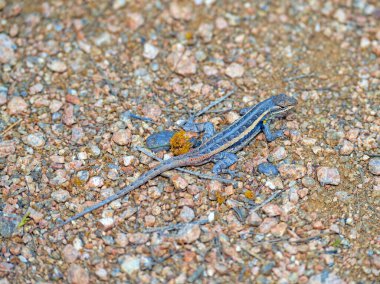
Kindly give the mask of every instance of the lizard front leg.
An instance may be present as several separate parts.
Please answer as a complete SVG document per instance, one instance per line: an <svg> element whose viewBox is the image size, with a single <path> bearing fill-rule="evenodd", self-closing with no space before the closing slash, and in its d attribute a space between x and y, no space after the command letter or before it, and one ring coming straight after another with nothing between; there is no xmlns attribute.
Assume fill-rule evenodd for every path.
<svg viewBox="0 0 380 284"><path fill-rule="evenodd" d="M270 129L269 122L267 121L263 121L263 122L261 125L262 130L268 142L271 142L278 138L285 136L283 130L279 130L272 133Z"/></svg>
<svg viewBox="0 0 380 284"><path fill-rule="evenodd" d="M235 176L236 175L235 171L229 170L228 168L232 165L237 162L238 158L236 154L228 152L223 152L216 154L213 158L215 164L212 170L213 174L227 173L231 175L231 176Z"/></svg>
<svg viewBox="0 0 380 284"><path fill-rule="evenodd" d="M215 129L214 125L210 122L200 123L196 123L194 122L194 118L190 118L190 119L181 125L180 125L182 129L188 132L194 132L199 133L204 132L203 139L202 137L202 142L204 142L215 134Z"/></svg>

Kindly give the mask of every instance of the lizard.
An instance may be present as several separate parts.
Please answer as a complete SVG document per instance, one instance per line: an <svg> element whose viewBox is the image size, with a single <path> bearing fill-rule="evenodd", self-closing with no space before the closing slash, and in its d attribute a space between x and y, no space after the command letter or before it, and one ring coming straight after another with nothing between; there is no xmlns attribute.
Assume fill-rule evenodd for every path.
<svg viewBox="0 0 380 284"><path fill-rule="evenodd" d="M263 101L252 107L246 108L241 111L242 116L237 120L216 134L214 126L211 122L199 123L197 124L192 121L183 125L184 130L203 131L204 133L201 145L192 149L187 153L167 159L163 161L155 167L142 174L138 179L126 186L113 195L93 205L86 208L81 212L54 227L51 232L113 201L118 199L163 173L172 169L187 166L198 166L211 162L215 163L212 170L213 174L232 173L227 169L239 160L236 153L244 147L262 131L269 142L270 142L284 135L283 130L278 130L272 133L270 129L270 123L273 119L285 114L291 109L297 105L297 100L290 96L284 94L280 94L271 97Z"/></svg>

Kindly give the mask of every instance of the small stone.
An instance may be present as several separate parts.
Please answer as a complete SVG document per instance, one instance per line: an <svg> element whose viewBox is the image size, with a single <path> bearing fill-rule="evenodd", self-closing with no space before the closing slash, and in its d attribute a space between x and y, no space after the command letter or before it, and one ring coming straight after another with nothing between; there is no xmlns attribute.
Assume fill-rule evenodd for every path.
<svg viewBox="0 0 380 284"><path fill-rule="evenodd" d="M306 173L306 169L304 166L300 165L287 164L283 164L278 167L280 173L283 178L290 179L294 180L302 178Z"/></svg>
<svg viewBox="0 0 380 284"><path fill-rule="evenodd" d="M112 8L115 10L117 10L125 6L127 1L125 0L114 0L113 3Z"/></svg>
<svg viewBox="0 0 380 284"><path fill-rule="evenodd" d="M197 65L195 57L192 55L190 50L185 50L184 46L180 44L178 44L174 46L173 51L167 58L167 62L171 69L177 73L181 75L188 75L195 74L197 69Z"/></svg>
<svg viewBox="0 0 380 284"><path fill-rule="evenodd" d="M287 225L288 226L285 222L280 222L280 223L273 227L270 232L275 236L278 237L282 237L285 233L287 229Z"/></svg>
<svg viewBox="0 0 380 284"><path fill-rule="evenodd" d="M38 211L37 211L30 207L29 210L29 217L34 220L34 222L38 223L43 219L44 215L44 214Z"/></svg>
<svg viewBox="0 0 380 284"><path fill-rule="evenodd" d="M178 233L177 238L178 242L189 244L195 242L199 238L201 233L200 226L197 224L191 224L184 226Z"/></svg>
<svg viewBox="0 0 380 284"><path fill-rule="evenodd" d="M156 221L156 217L152 215L148 215L144 217L144 222L146 227L153 227Z"/></svg>
<svg viewBox="0 0 380 284"><path fill-rule="evenodd" d="M261 267L261 272L265 275L270 275L272 273L272 269L275 267L276 263L272 261L270 262L269 262L263 265L262 269Z"/></svg>
<svg viewBox="0 0 380 284"><path fill-rule="evenodd" d="M366 49L367 48L371 45L371 41L367 38L366 37L362 37L360 42L360 46L362 49Z"/></svg>
<svg viewBox="0 0 380 284"><path fill-rule="evenodd" d="M122 129L124 130L119 130L113 134L112 139L112 141L121 146L125 146L130 144L132 140L132 134L130 130L128 129Z"/></svg>
<svg viewBox="0 0 380 284"><path fill-rule="evenodd" d="M53 71L58 73L62 73L66 71L67 70L67 66L66 65L63 61L57 60L53 60L47 65L49 69Z"/></svg>
<svg viewBox="0 0 380 284"><path fill-rule="evenodd" d="M124 256L121 263L121 270L131 276L134 273L140 270L140 258L139 258L135 256L131 256L127 255L128 256Z"/></svg>
<svg viewBox="0 0 380 284"><path fill-rule="evenodd" d="M16 96L17 97L12 97L9 101L7 107L10 115L15 115L27 112L28 108L28 105L23 98Z"/></svg>
<svg viewBox="0 0 380 284"><path fill-rule="evenodd" d="M82 144L83 143L82 139L83 139L85 135L82 127L76 126L71 129L71 141L78 144Z"/></svg>
<svg viewBox="0 0 380 284"><path fill-rule="evenodd" d="M81 103L79 97L75 95L69 94L68 93L65 97L66 102L69 103L76 105L80 105Z"/></svg>
<svg viewBox="0 0 380 284"><path fill-rule="evenodd" d="M306 137L302 139L302 143L307 146L312 146L316 144L317 140L318 139Z"/></svg>
<svg viewBox="0 0 380 284"><path fill-rule="evenodd" d="M322 273L315 275L311 276L309 280L308 284L323 284L327 283L336 284L346 284L347 282L338 277L336 274L332 273L331 274L328 270L324 270ZM327 273L324 272L326 271Z"/></svg>
<svg viewBox="0 0 380 284"><path fill-rule="evenodd" d="M158 104L145 104L142 110L144 115L145 116L154 120L154 121L158 121L160 119L162 112L162 111Z"/></svg>
<svg viewBox="0 0 380 284"><path fill-rule="evenodd" d="M91 188L99 188L103 186L104 184L104 179L102 177L98 176L93 176L95 177L91 177L87 185Z"/></svg>
<svg viewBox="0 0 380 284"><path fill-rule="evenodd" d="M175 188L181 190L185 190L188 185L188 183L185 178L178 174L174 174L173 176L172 174L171 180Z"/></svg>
<svg viewBox="0 0 380 284"><path fill-rule="evenodd" d="M302 185L308 188L311 187L315 186L316 182L314 179L308 176L305 176L307 177L302 178Z"/></svg>
<svg viewBox="0 0 380 284"><path fill-rule="evenodd" d="M324 227L323 223L319 220L314 222L313 223L312 225L314 229L320 230L324 229Z"/></svg>
<svg viewBox="0 0 380 284"><path fill-rule="evenodd" d="M116 235L116 236L115 240L117 245L121 247L125 247L127 246L129 242L126 234L121 232L117 232Z"/></svg>
<svg viewBox="0 0 380 284"><path fill-rule="evenodd" d="M6 140L8 141L4 141L0 142L0 158L2 158L12 154L15 153L16 149L16 142L12 140Z"/></svg>
<svg viewBox="0 0 380 284"><path fill-rule="evenodd" d="M273 217L281 215L283 212L281 208L278 205L274 204L268 204L264 206L262 208L265 213L266 214L270 217Z"/></svg>
<svg viewBox="0 0 380 284"><path fill-rule="evenodd" d="M277 147L269 154L268 159L271 162L275 162L280 161L286 158L287 157L287 153L284 147L280 146L278 147Z"/></svg>
<svg viewBox="0 0 380 284"><path fill-rule="evenodd" d="M343 140L343 142L339 151L341 155L349 155L353 152L354 148L353 142L352 144L351 142L347 140Z"/></svg>
<svg viewBox="0 0 380 284"><path fill-rule="evenodd" d="M97 268L99 269L96 269L95 273L97 277L105 281L106 280L108 279L108 274L106 269L102 268Z"/></svg>
<svg viewBox="0 0 380 284"><path fill-rule="evenodd" d="M122 159L123 165L126 166L132 166L137 164L138 162L137 158L134 156L123 156Z"/></svg>
<svg viewBox="0 0 380 284"><path fill-rule="evenodd" d="M317 170L317 178L321 185L331 184L332 185L339 185L340 181L340 175L338 169L334 168L326 167L319 167Z"/></svg>
<svg viewBox="0 0 380 284"><path fill-rule="evenodd" d="M133 244L139 245L146 244L149 240L149 236L148 234L140 233L129 234L129 242Z"/></svg>
<svg viewBox="0 0 380 284"><path fill-rule="evenodd" d="M144 17L139 13L128 13L127 16L127 23L129 28L133 31L137 30L140 27L144 24Z"/></svg>
<svg viewBox="0 0 380 284"><path fill-rule="evenodd" d="M43 85L40 83L38 83L34 85L29 89L30 94L34 95L35 94L40 93L43 89Z"/></svg>
<svg viewBox="0 0 380 284"><path fill-rule="evenodd" d="M102 231L107 231L113 228L115 224L115 222L114 218L110 217L105 217L107 218L102 218L98 220L98 225L99 229L104 230Z"/></svg>
<svg viewBox="0 0 380 284"><path fill-rule="evenodd" d="M344 10L343 9L339 9L335 12L334 17L334 18L338 20L341 23L345 23L347 19L347 17Z"/></svg>
<svg viewBox="0 0 380 284"><path fill-rule="evenodd" d="M258 165L257 169L259 173L265 174L267 176L275 176L279 174L279 172L276 166L271 163L267 162L266 162Z"/></svg>
<svg viewBox="0 0 380 284"><path fill-rule="evenodd" d="M198 29L198 33L206 43L211 41L211 40L213 36L213 32L214 26L212 24L206 23L202 23L199 27Z"/></svg>
<svg viewBox="0 0 380 284"><path fill-rule="evenodd" d="M52 198L57 202L61 203L67 201L70 197L70 195L68 191L61 189L57 191L54 191L51 195Z"/></svg>
<svg viewBox="0 0 380 284"><path fill-rule="evenodd" d="M192 11L192 6L189 4L191 3L183 2L171 1L169 9L170 13L171 16L175 19L179 20L183 20L187 21L191 20L193 16Z"/></svg>
<svg viewBox="0 0 380 284"><path fill-rule="evenodd" d="M358 128L353 128L355 129L350 129L345 135L345 136L349 141L354 142L356 141L360 133L360 129Z"/></svg>
<svg viewBox="0 0 380 284"><path fill-rule="evenodd" d="M0 91L0 106L4 105L5 103L6 105L7 99L7 93L2 91Z"/></svg>
<svg viewBox="0 0 380 284"><path fill-rule="evenodd" d="M73 284L88 284L89 282L89 276L88 271L84 269L80 266L76 264L71 264L68 270L67 274L68 276L67 277L68 283Z"/></svg>
<svg viewBox="0 0 380 284"><path fill-rule="evenodd" d="M299 189L297 192L300 198L302 198L302 199L306 197L309 191L308 188L301 188L303 189Z"/></svg>
<svg viewBox="0 0 380 284"><path fill-rule="evenodd" d="M79 256L80 255L78 250L72 245L71 244L67 244L64 248L62 252L63 258L67 263L71 263L75 262L75 261Z"/></svg>
<svg viewBox="0 0 380 284"><path fill-rule="evenodd" d="M90 176L90 175L89 171L83 170L81 171L79 171L76 176L77 176L80 182L81 183L83 184L87 182Z"/></svg>
<svg viewBox="0 0 380 284"><path fill-rule="evenodd" d="M44 146L45 144L45 138L43 134L44 133L38 132L36 133L30 134L26 136L25 135L22 139L24 143L34 148L40 148Z"/></svg>
<svg viewBox="0 0 380 284"><path fill-rule="evenodd" d="M8 35L4 33L0 33L0 64L5 64L13 62L16 60L16 55L14 51L16 47L12 40Z"/></svg>
<svg viewBox="0 0 380 284"><path fill-rule="evenodd" d="M184 206L181 210L181 211L179 216L182 222L190 222L195 218L195 214L193 210L189 207L188 206Z"/></svg>
<svg viewBox="0 0 380 284"><path fill-rule="evenodd" d="M226 75L230 77L231 78L237 78L242 77L245 71L243 66L237 63L232 63L227 67L225 71Z"/></svg>
<svg viewBox="0 0 380 284"><path fill-rule="evenodd" d="M228 27L228 24L226 20L222 17L217 17L219 18L216 18L215 22L216 28L220 30L224 29Z"/></svg>
<svg viewBox="0 0 380 284"><path fill-rule="evenodd" d="M266 186L273 190L279 189L283 189L284 187L282 180L279 176L272 178L267 180L265 184L265 186Z"/></svg>
<svg viewBox="0 0 380 284"><path fill-rule="evenodd" d="M290 188L288 192L289 194L289 201L294 204L297 204L299 200L299 196L298 192L296 188Z"/></svg>
<svg viewBox="0 0 380 284"><path fill-rule="evenodd" d="M1 11L4 7L5 9L6 3L6 1L4 0L0 0L0 9ZM4 283L3 283L1 284L6 284ZM6 280L5 277L4 279Z"/></svg>
<svg viewBox="0 0 380 284"><path fill-rule="evenodd" d="M240 117L240 116L237 112L233 111L229 111L226 115L226 119L229 124L231 124L238 120Z"/></svg>
<svg viewBox="0 0 380 284"><path fill-rule="evenodd" d="M261 224L262 220L262 219L258 214L258 213L253 210L250 210L250 211L246 220L246 223L253 226L259 226Z"/></svg>
<svg viewBox="0 0 380 284"><path fill-rule="evenodd" d="M144 45L144 49L143 56L148 59L155 59L159 52L158 48L153 45L149 43L145 43Z"/></svg>
<svg viewBox="0 0 380 284"><path fill-rule="evenodd" d="M258 228L260 233L264 234L269 233L272 228L278 224L278 220L276 218L268 217L270 218L265 218Z"/></svg>
<svg viewBox="0 0 380 284"><path fill-rule="evenodd" d="M369 160L369 162L368 167L370 172L375 175L380 175L380 158L376 158L378 157L374 158L373 158Z"/></svg>
<svg viewBox="0 0 380 284"><path fill-rule="evenodd" d="M66 104L64 108L63 114L62 116L62 120L65 125L69 126L74 124L75 122L74 112L74 108L72 104Z"/></svg>

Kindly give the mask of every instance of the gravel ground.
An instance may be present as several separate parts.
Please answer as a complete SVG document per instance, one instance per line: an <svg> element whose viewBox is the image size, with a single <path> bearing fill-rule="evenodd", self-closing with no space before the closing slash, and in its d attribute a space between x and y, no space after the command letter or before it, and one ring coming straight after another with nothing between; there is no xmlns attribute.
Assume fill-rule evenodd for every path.
<svg viewBox="0 0 380 284"><path fill-rule="evenodd" d="M206 0L184 1L77 1L0 0L0 283L127 283L352 283L378 283L380 276L380 115L380 7L376 1L256 1L260 3ZM262 134L239 154L239 162L231 168L241 173L237 187L173 171L164 177L158 177L130 194L53 233L46 233L49 228L120 189L156 164L154 160L135 150L133 146L144 146L146 138L157 131L178 129L175 122L186 117L189 111L199 111L234 87L238 88L234 95L197 119L201 122L211 121L220 129L237 119L239 110L281 92L290 94L299 100L298 108L284 120L275 122L274 128L287 128L286 138L267 143ZM131 119L125 111L151 118L153 122ZM212 163L194 169L209 174ZM157 154L162 158L171 154L163 151Z"/></svg>

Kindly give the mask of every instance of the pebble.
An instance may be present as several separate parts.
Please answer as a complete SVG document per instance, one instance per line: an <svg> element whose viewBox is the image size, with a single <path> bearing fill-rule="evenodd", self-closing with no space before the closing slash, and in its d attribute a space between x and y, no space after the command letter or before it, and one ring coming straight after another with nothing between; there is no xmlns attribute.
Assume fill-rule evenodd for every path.
<svg viewBox="0 0 380 284"><path fill-rule="evenodd" d="M188 184L187 180L181 175L177 174L175 174L171 176L171 180L174 186L177 190L183 190L187 188Z"/></svg>
<svg viewBox="0 0 380 284"><path fill-rule="evenodd" d="M44 215L44 214L36 210L31 207L30 207L28 211L30 212L29 217L34 220L34 222L38 223L43 219Z"/></svg>
<svg viewBox="0 0 380 284"><path fill-rule="evenodd" d="M271 234L272 234L277 237L282 237L285 233L288 227L288 225L284 222L280 222L280 223L276 225L270 230Z"/></svg>
<svg viewBox="0 0 380 284"><path fill-rule="evenodd" d="M106 269L102 268L98 268L97 270L96 268L95 274L97 277L105 281L108 279L108 273Z"/></svg>
<svg viewBox="0 0 380 284"><path fill-rule="evenodd" d="M369 171L374 175L380 175L380 158L376 157L377 158L373 158L369 160L368 167Z"/></svg>
<svg viewBox="0 0 380 284"><path fill-rule="evenodd" d="M71 263L75 262L76 259L80 256L79 252L73 245L69 244L67 244L64 248L62 252L63 258L67 263Z"/></svg>
<svg viewBox="0 0 380 284"><path fill-rule="evenodd" d="M56 202L61 203L66 202L70 197L70 195L68 191L61 189L60 190L54 191L51 195L51 196Z"/></svg>
<svg viewBox="0 0 380 284"><path fill-rule="evenodd" d="M184 206L181 210L179 216L181 220L181 221L186 223L190 222L195 218L195 214L193 210L189 207L188 206Z"/></svg>
<svg viewBox="0 0 380 284"><path fill-rule="evenodd" d="M232 63L227 67L225 71L226 75L230 77L231 78L237 78L242 77L245 71L243 66L237 63Z"/></svg>
<svg viewBox="0 0 380 284"><path fill-rule="evenodd" d="M7 106L9 114L11 115L15 115L27 112L28 108L28 105L23 98L16 96L10 99Z"/></svg>
<svg viewBox="0 0 380 284"><path fill-rule="evenodd" d="M173 18L179 20L183 20L188 21L192 19L193 15L192 10L193 12L192 5L191 7L190 3L177 1L172 1L170 4L169 8L170 14Z"/></svg>
<svg viewBox="0 0 380 284"><path fill-rule="evenodd" d="M16 142L12 140L8 140L0 142L0 158L6 157L14 153L15 153L16 149Z"/></svg>
<svg viewBox="0 0 380 284"><path fill-rule="evenodd" d="M93 176L95 177L91 177L87 184L89 186L87 187L94 188L99 188L103 186L104 184L104 179L100 176Z"/></svg>
<svg viewBox="0 0 380 284"><path fill-rule="evenodd" d="M149 234L141 233L133 233L135 234L130 234L128 239L130 243L138 245L146 244L149 240Z"/></svg>
<svg viewBox="0 0 380 284"><path fill-rule="evenodd" d="M64 108L64 109L63 113L62 118L63 123L68 126L73 125L76 121L74 115L74 108L72 104L66 104Z"/></svg>
<svg viewBox="0 0 380 284"><path fill-rule="evenodd" d="M346 284L346 281L343 280L336 275L336 274L328 272L329 271L323 271L322 273L315 275L311 276L309 280L308 284L323 284L327 283L336 284Z"/></svg>
<svg viewBox="0 0 380 284"><path fill-rule="evenodd" d="M121 266L121 270L126 273L130 276L134 273L140 270L140 258L135 256L134 256L127 255L122 257Z"/></svg>
<svg viewBox="0 0 380 284"><path fill-rule="evenodd" d="M262 218L257 214L259 213L255 212L252 208L249 213L247 217L246 222L248 225L257 226L259 226L262 222Z"/></svg>
<svg viewBox="0 0 380 284"><path fill-rule="evenodd" d="M278 147L277 147L269 154L268 159L271 162L275 162L280 161L286 158L287 157L287 153L284 147L280 146Z"/></svg>
<svg viewBox="0 0 380 284"><path fill-rule="evenodd" d="M22 139L24 143L34 148L40 148L44 146L45 144L45 138L43 133L39 132L31 134L24 136Z"/></svg>
<svg viewBox="0 0 380 284"><path fill-rule="evenodd" d="M281 208L278 205L274 204L268 204L262 207L262 208L265 214L269 216L269 217L273 217L281 215L283 212Z"/></svg>
<svg viewBox="0 0 380 284"><path fill-rule="evenodd" d="M62 73L66 71L67 69L67 68L66 64L62 61L58 60L54 60L50 62L49 61L48 65L47 65L50 70L58 73Z"/></svg>
<svg viewBox="0 0 380 284"><path fill-rule="evenodd" d="M201 232L200 226L197 224L189 224L180 229L177 236L177 241L181 243L188 244L192 243L199 239Z"/></svg>
<svg viewBox="0 0 380 284"><path fill-rule="evenodd" d="M351 142L347 140L343 140L343 142L339 150L339 153L342 155L349 155L353 152L354 148L354 144Z"/></svg>
<svg viewBox="0 0 380 284"><path fill-rule="evenodd" d="M167 58L167 62L171 69L177 73L184 76L188 75L195 74L197 70L197 63L195 57L196 56L193 56L189 50L185 50L184 46L180 44L178 44L173 48L173 52L169 54Z"/></svg>
<svg viewBox="0 0 380 284"><path fill-rule="evenodd" d="M144 46L143 56L148 59L155 59L159 52L159 49L153 45L149 43L145 43Z"/></svg>
<svg viewBox="0 0 380 284"><path fill-rule="evenodd" d="M102 218L98 220L98 228L102 230L103 231L107 231L113 228L115 224L115 222L114 218L110 217L105 217L107 218Z"/></svg>
<svg viewBox="0 0 380 284"><path fill-rule="evenodd" d="M139 13L128 13L127 16L127 23L129 28L133 31L134 31L141 27L144 23L144 17Z"/></svg>
<svg viewBox="0 0 380 284"><path fill-rule="evenodd" d="M16 60L16 55L14 50L16 49L16 45L14 44L12 40L8 35L4 33L0 33L0 62L1 64L5 64L13 62Z"/></svg>
<svg viewBox="0 0 380 284"><path fill-rule="evenodd" d="M0 90L0 106L1 106L7 103L7 92L5 91Z"/></svg>
<svg viewBox="0 0 380 284"><path fill-rule="evenodd" d="M132 134L130 130L128 129L122 129L124 130L119 130L113 134L112 139L112 141L121 146L126 146L130 144L132 140Z"/></svg>
<svg viewBox="0 0 380 284"><path fill-rule="evenodd" d="M68 283L73 284L88 284L89 282L89 274L87 270L76 264L71 264L67 272L67 279Z"/></svg>
<svg viewBox="0 0 380 284"><path fill-rule="evenodd" d="M265 174L267 176L275 176L279 174L279 172L276 166L271 163L267 162L266 162L258 165L257 169L259 173Z"/></svg>
<svg viewBox="0 0 380 284"><path fill-rule="evenodd" d="M319 167L317 170L317 176L318 180L322 186L325 185L329 184L332 185L339 185L341 181L339 172L337 168L323 167Z"/></svg>
<svg viewBox="0 0 380 284"><path fill-rule="evenodd" d="M6 3L6 1L4 0L0 0L0 9L1 11L4 7L5 9Z"/></svg>
<svg viewBox="0 0 380 284"><path fill-rule="evenodd" d="M272 228L278 224L278 222L277 218L270 217L266 217L268 218L265 218L258 228L260 233L265 234L269 233Z"/></svg>
<svg viewBox="0 0 380 284"><path fill-rule="evenodd" d="M31 95L33 95L41 92L43 89L44 88L42 84L40 83L38 83L36 84L31 87L30 87L29 91Z"/></svg>
<svg viewBox="0 0 380 284"><path fill-rule="evenodd" d="M283 164L278 167L280 174L283 178L290 179L294 180L299 179L305 176L306 174L306 169L304 166L300 165L287 164Z"/></svg>
<svg viewBox="0 0 380 284"><path fill-rule="evenodd" d="M112 8L115 10L117 10L125 6L127 2L127 0L114 0L113 3Z"/></svg>

